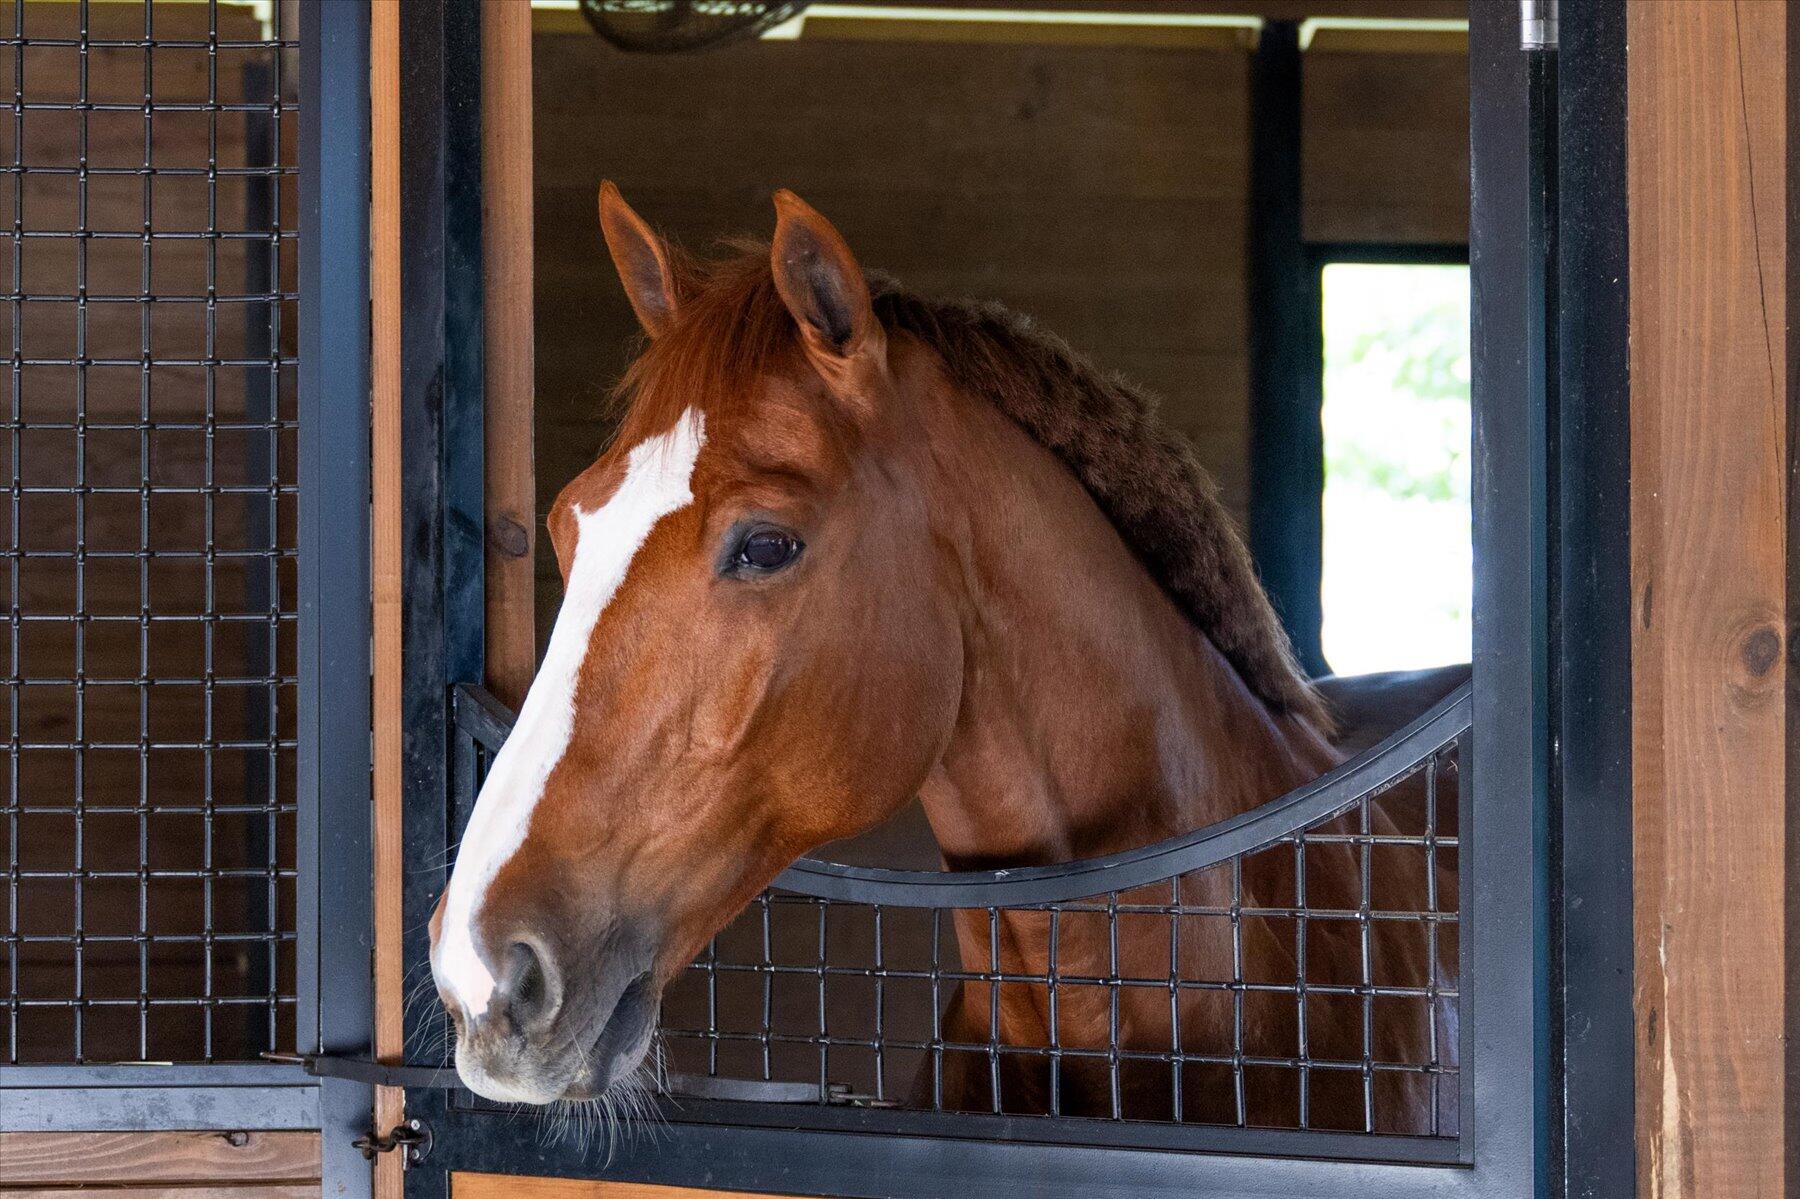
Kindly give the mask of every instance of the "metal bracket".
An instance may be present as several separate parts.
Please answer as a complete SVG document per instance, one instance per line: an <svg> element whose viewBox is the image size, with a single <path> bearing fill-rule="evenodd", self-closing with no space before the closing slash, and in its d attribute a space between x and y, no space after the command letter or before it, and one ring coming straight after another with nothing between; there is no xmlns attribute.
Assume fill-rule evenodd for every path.
<svg viewBox="0 0 1800 1199"><path fill-rule="evenodd" d="M378 1155L398 1149L403 1150L403 1169L422 1163L430 1154L433 1142L431 1131L421 1120L415 1118L395 1127L384 1135L378 1135L372 1130L351 1142L361 1153L365 1160L372 1160Z"/></svg>
<svg viewBox="0 0 1800 1199"><path fill-rule="evenodd" d="M326 1055L264 1052L261 1056L266 1060L298 1064L312 1077L341 1079L375 1086L435 1089L447 1089L457 1085L457 1075L453 1068L386 1064L363 1059Z"/></svg>
<svg viewBox="0 0 1800 1199"><path fill-rule="evenodd" d="M461 1085L455 1068L381 1063L359 1058L293 1053L265 1053L260 1056L268 1060L301 1065L309 1076L335 1078L378 1086L427 1089L453 1089ZM821 1098L818 1084L812 1083L736 1079L669 1072L662 1077L662 1089L671 1097L766 1103L817 1103ZM850 1094L847 1089L836 1083L827 1090L825 1102L859 1104L871 1097Z"/></svg>

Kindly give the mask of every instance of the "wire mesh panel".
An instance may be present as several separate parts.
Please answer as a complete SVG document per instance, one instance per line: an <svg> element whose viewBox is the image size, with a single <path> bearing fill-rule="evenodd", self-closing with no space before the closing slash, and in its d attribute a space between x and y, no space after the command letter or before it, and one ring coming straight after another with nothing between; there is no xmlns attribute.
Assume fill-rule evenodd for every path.
<svg viewBox="0 0 1800 1199"><path fill-rule="evenodd" d="M1181 1148L1180 1129L1267 1129L1394 1136L1451 1144L1464 1133L1460 871L1461 763L1470 725L1467 688L1382 745L1302 790L1186 838L1092 862L975 874L886 871L802 861L750 905L664 993L656 1065L666 1089L694 1088L695 1079L774 1083L767 1121L780 1125ZM456 789L465 818L489 758L507 734L505 714L458 701L463 734ZM759 1123L751 1104L678 1102L674 1118Z"/></svg>
<svg viewBox="0 0 1800 1199"><path fill-rule="evenodd" d="M11 327L0 467L9 483L4 575L7 590L0 839L7 875L0 911L6 1063L245 1059L292 1041L295 1010L295 173L297 46L277 4L32 2L0 4L0 92L11 104L0 124L0 220L9 238L0 278Z"/></svg>
<svg viewBox="0 0 1800 1199"><path fill-rule="evenodd" d="M719 937L665 998L662 1032L670 1071L817 1083L818 1101L923 1110L1432 1135L1457 1133L1457 917L1455 803L1456 747L1436 752L1407 779L1265 847L1162 882L1073 901L1011 907L897 908L770 891Z"/></svg>

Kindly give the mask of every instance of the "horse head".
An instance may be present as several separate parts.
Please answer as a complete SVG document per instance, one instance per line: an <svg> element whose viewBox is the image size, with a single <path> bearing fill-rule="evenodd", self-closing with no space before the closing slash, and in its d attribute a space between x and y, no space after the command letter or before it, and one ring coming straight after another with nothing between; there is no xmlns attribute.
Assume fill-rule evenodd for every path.
<svg viewBox="0 0 1800 1199"><path fill-rule="evenodd" d="M652 1039L661 989L735 912L805 850L877 825L918 791L942 752L959 709L961 637L943 542L935 537L909 402L861 271L838 231L792 193L776 196L777 226L766 260L698 288L691 267L605 185L600 196L601 229L649 343L623 386L630 402L612 446L561 492L547 520L566 593L539 672L481 790L432 928L435 981L458 1029L457 1067L470 1088L497 1099L530 1102L598 1095L639 1066ZM723 319L738 325L738 354L724 355L713 334Z"/></svg>

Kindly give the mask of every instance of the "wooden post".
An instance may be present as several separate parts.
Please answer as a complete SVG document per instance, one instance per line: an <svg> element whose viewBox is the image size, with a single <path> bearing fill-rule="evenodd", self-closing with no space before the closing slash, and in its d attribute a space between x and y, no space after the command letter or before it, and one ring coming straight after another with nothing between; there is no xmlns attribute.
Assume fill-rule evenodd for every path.
<svg viewBox="0 0 1800 1199"><path fill-rule="evenodd" d="M485 285L486 667L489 688L504 702L517 707L536 669L534 540L535 536L533 228L532 15L530 5L507 0L485 0L482 11L482 226Z"/></svg>
<svg viewBox="0 0 1800 1199"><path fill-rule="evenodd" d="M401 335L399 125L399 37L398 4L374 3L371 9L371 259L372 513L372 698L375 1018L374 1051L379 1060L404 1060L402 931L403 925L402 604ZM386 1154L375 1165L376 1199L402 1199L404 1182L398 1154ZM379 1088L375 1116L379 1129L391 1128L403 1119L404 1090Z"/></svg>
<svg viewBox="0 0 1800 1199"><path fill-rule="evenodd" d="M1786 1160L1793 1108L1785 1083L1786 942L1788 534L1787 185L1787 6L1780 0L1665 0L1628 6L1631 351L1634 853L1639 1194L1660 1199L1789 1195Z"/></svg>

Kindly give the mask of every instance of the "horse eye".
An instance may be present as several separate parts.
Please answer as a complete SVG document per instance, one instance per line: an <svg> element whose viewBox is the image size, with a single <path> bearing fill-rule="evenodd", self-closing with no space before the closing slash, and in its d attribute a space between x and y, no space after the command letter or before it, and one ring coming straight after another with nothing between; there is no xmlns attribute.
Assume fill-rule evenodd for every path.
<svg viewBox="0 0 1800 1199"><path fill-rule="evenodd" d="M764 573L776 571L790 564L798 555L803 547L797 539L779 530L765 528L753 531L742 543L737 556L738 566Z"/></svg>

